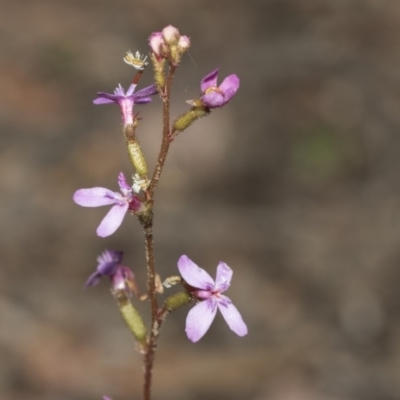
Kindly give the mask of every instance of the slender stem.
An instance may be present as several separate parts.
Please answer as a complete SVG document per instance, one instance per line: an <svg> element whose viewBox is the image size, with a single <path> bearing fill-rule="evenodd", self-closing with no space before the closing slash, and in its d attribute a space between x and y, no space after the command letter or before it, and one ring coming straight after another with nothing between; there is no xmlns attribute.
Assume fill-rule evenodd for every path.
<svg viewBox="0 0 400 400"><path fill-rule="evenodd" d="M144 400L151 400L152 369L154 363L155 351L157 346L158 330L154 328L157 320L158 304L156 295L155 278L156 275L155 270L154 247L153 232L153 217L151 216L147 226L144 225L145 244L146 254L146 260L148 272L148 292L151 304L152 324L149 341L144 360Z"/></svg>
<svg viewBox="0 0 400 400"><path fill-rule="evenodd" d="M151 210L148 217L141 222L144 229L146 254L146 260L148 276L148 293L150 298L152 319L151 326L151 330L147 349L144 359L144 400L151 400L152 372L159 333L159 329L161 324L158 314L158 304L156 294L156 280L154 250L153 227L153 215ZM175 71L175 67L171 66L166 83L165 90L165 95L163 98L163 134L161 147L155 169L147 191L148 202L153 203L154 193L161 175L170 145L170 100L171 88Z"/></svg>
<svg viewBox="0 0 400 400"><path fill-rule="evenodd" d="M155 190L161 175L170 145L170 100L171 88L176 68L177 67L171 66L169 72L166 82L165 91L165 95L163 98L163 134L161 147L158 159L148 190L151 196L153 196Z"/></svg>

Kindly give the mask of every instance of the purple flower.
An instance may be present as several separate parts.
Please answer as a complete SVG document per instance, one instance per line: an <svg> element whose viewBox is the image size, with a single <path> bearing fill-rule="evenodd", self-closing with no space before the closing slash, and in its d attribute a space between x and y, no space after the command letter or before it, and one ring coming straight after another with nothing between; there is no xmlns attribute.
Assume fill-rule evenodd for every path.
<svg viewBox="0 0 400 400"><path fill-rule="evenodd" d="M224 79L220 86L217 86L218 68L217 68L203 78L200 85L202 94L201 99L203 105L209 108L216 108L221 107L228 103L233 97L239 88L240 84L240 81L237 75L235 74L230 75Z"/></svg>
<svg viewBox="0 0 400 400"><path fill-rule="evenodd" d="M88 279L85 284L85 287L94 286L98 284L102 276L108 276L112 283L113 290L120 290L126 291L130 294L132 291L136 291L136 286L134 274L128 267L121 265L123 256L123 252L106 250L97 258L98 264L96 270Z"/></svg>
<svg viewBox="0 0 400 400"><path fill-rule="evenodd" d="M157 94L157 91L155 85L152 85L140 90L136 93L134 93L137 84L131 84L128 89L126 94L120 83L117 88L114 90L114 94L111 94L103 92L97 92L97 98L92 102L95 104L101 104L118 103L120 107L122 113L122 117L123 125L126 126L133 123L133 108L134 104L146 104L152 101L150 96Z"/></svg>
<svg viewBox="0 0 400 400"><path fill-rule="evenodd" d="M222 294L229 288L233 272L229 266L222 262L218 264L215 282L207 272L199 267L185 255L182 255L178 261L178 268L183 278L187 284L191 286L190 292L197 297L201 301L192 308L187 316L186 325L186 332L188 337L192 342L196 342L202 338L209 328L215 317L218 308L222 314L230 329L240 336L245 336L248 332L247 327L238 311L229 298Z"/></svg>
<svg viewBox="0 0 400 400"><path fill-rule="evenodd" d="M103 400L112 400L112 399L106 396L103 396Z"/></svg>
<svg viewBox="0 0 400 400"><path fill-rule="evenodd" d="M107 205L113 205L98 227L96 232L98 236L103 237L109 236L115 232L121 224L125 215L128 210L135 212L141 210L142 204L135 195L132 188L127 183L124 174L121 172L118 177L118 183L120 188L120 192L114 192L106 188L99 187L80 189L75 192L72 199L79 205L85 207L97 207Z"/></svg>

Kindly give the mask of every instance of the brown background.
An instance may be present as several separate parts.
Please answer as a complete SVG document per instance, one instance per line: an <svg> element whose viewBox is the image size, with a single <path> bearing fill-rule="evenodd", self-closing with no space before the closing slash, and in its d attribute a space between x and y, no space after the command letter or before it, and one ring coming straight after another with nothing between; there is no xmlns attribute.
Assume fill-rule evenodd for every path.
<svg viewBox="0 0 400 400"><path fill-rule="evenodd" d="M0 219L2 231L0 245L0 400L96 400L106 393L115 400L141 399L141 361L110 297L107 282L85 292L82 287L102 249L125 249L125 261L136 273L142 289L145 285L143 245L140 228L134 218L127 218L116 234L104 240L95 236L95 230L107 208L83 209L70 200L77 187L103 186L116 190L117 172L131 173L119 128L120 116L117 106L93 106L96 90L112 91L119 82L126 88L134 72L121 61L126 50L147 52L147 35L171 23L192 38L192 47L178 72L173 101L174 116L186 108L184 101L198 96L200 79L218 65L222 77L235 72L241 77L241 90L229 106L200 121L174 143L157 196L156 225L156 256L161 277L177 274L176 261L183 252L214 275L218 260L224 260L235 270L230 295L248 323L250 334L242 339L231 333L220 315L200 343L190 344L184 333L185 309L173 314L163 328L155 373L154 400L389 400L400 399L400 303L399 299L400 261L400 2L395 0L341 0L155 1L108 0L0 1L0 138ZM160 144L160 102L157 98L150 106L137 106L142 118L139 135L152 166ZM152 83L149 69L140 86Z"/></svg>

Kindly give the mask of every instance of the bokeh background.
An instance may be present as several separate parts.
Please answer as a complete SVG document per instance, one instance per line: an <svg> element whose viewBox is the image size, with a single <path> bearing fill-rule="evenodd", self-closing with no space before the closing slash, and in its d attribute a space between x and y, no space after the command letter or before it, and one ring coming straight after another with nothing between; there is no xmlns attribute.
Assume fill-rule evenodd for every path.
<svg viewBox="0 0 400 400"><path fill-rule="evenodd" d="M390 0L281 0L216 1L50 0L20 1L0 0L0 133L0 219L2 230L0 245L0 400L95 400L106 394L116 400L141 399L142 382L141 360L109 294L108 282L86 291L82 284L95 267L97 255L104 249L124 249L126 263L134 269L141 287L145 287L143 244L139 224L128 217L115 235L102 240L94 232L107 209L83 209L70 200L76 188L102 186L117 189L116 177L119 171L131 172L120 131L119 107L92 105L97 90L111 92L119 82L127 88L134 71L121 60L127 50L146 52L148 35L171 23L192 38L192 46L177 75L173 101L174 116L186 109L185 100L198 96L200 79L217 66L222 77L235 72L241 77L241 88L230 105L197 122L174 143L157 195L156 224L156 256L161 277L177 274L176 261L183 252L214 275L218 260L223 260L235 270L229 294L248 323L250 334L242 339L231 333L220 315L200 343L190 344L184 333L185 309L173 314L163 328L155 370L154 400L394 400L400 398L400 184L400 1ZM140 139L152 166L160 144L160 102L156 97L152 104L141 108ZM152 83L150 68L140 86Z"/></svg>

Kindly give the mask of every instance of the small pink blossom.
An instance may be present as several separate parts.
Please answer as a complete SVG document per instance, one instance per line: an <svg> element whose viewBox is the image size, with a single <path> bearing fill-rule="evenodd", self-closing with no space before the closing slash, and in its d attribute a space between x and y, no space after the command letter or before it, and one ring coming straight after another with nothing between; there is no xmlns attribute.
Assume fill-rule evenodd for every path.
<svg viewBox="0 0 400 400"><path fill-rule="evenodd" d="M90 275L85 284L85 287L88 287L97 285L102 277L106 275L110 279L113 291L124 292L129 296L133 293L137 294L138 292L134 274L129 268L121 264L123 256L123 252L119 251L114 251L106 250L97 258L98 264L95 272Z"/></svg>
<svg viewBox="0 0 400 400"><path fill-rule="evenodd" d="M227 264L220 262L217 268L216 280L214 281L206 271L199 267L191 260L186 255L182 255L178 261L178 268L183 278L190 287L189 291L201 301L191 309L187 317L186 324L186 331L188 338L193 342L198 342L208 330L216 315L217 309L219 309L230 329L240 336L244 336L249 332L239 312L228 297L222 294L229 288L233 272Z"/></svg>
<svg viewBox="0 0 400 400"><path fill-rule="evenodd" d="M209 108L216 108L221 107L228 103L233 97L236 93L240 85L240 81L237 75L233 74L226 77L218 87L217 85L218 69L216 69L205 76L202 80L200 85L202 94L201 99L203 105Z"/></svg>
<svg viewBox="0 0 400 400"><path fill-rule="evenodd" d="M136 88L136 84L131 84L128 89L126 93L125 92L121 85L120 85L115 89L113 94L102 92L97 92L97 98L92 102L97 105L104 104L117 103L120 107L122 115L123 126L127 126L129 124L133 124L133 110L134 104L146 104L152 101L151 96L157 94L157 91L154 85L149 86L134 93Z"/></svg>
<svg viewBox="0 0 400 400"><path fill-rule="evenodd" d="M142 203L134 193L132 188L127 183L124 174L121 172L118 177L118 183L120 188L120 192L114 192L106 188L99 187L80 189L75 192L73 196L74 203L84 207L97 207L107 205L113 205L98 227L96 232L98 236L103 237L109 236L115 232L121 224L125 215L128 210L135 212L139 211L142 207Z"/></svg>

